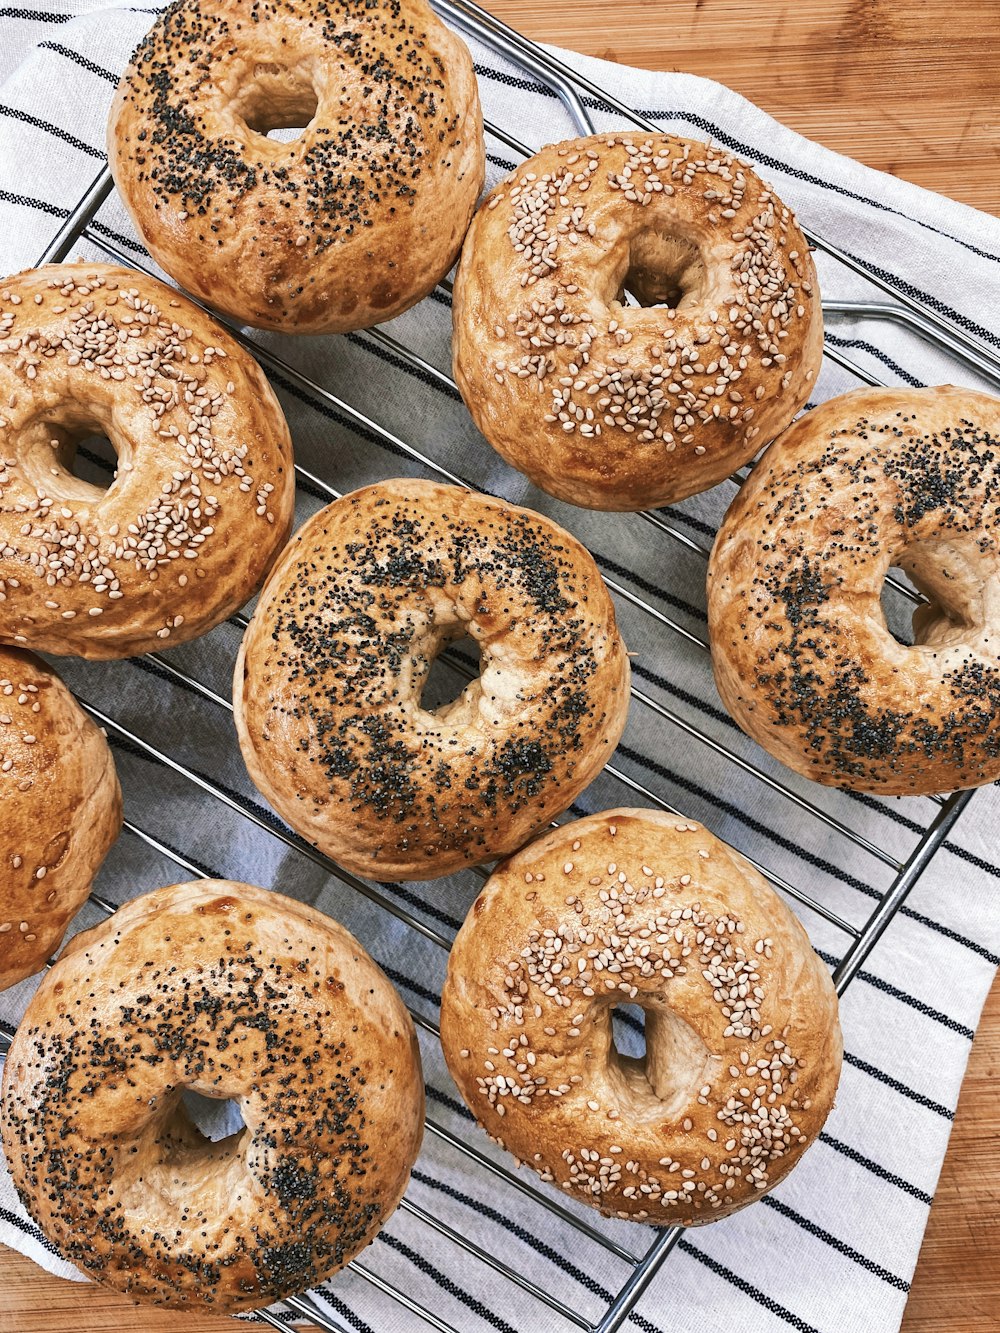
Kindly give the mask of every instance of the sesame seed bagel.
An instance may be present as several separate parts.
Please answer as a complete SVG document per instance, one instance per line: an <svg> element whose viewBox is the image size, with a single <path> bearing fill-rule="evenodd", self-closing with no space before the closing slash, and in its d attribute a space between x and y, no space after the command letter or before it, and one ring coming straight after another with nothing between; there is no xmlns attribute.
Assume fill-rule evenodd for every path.
<svg viewBox="0 0 1000 1333"><path fill-rule="evenodd" d="M425 296L454 263L483 183L484 155L481 108L469 50L418 0L177 0L158 20L136 51L115 95L108 128L109 161L119 190L149 250L165 270L195 295L244 323L291 333L343 332L391 319ZM268 130L306 126L292 143L267 137Z"/></svg>
<svg viewBox="0 0 1000 1333"><path fill-rule="evenodd" d="M371 1241L404 1192L421 1141L424 1097L419 1053L411 1020L394 988L353 937L329 917L281 895L228 880L166 887L131 901L98 927L74 937L31 1001L5 1062L0 1127L11 1174L23 1205L60 1252L96 1280L141 1300L231 1313L263 1306L326 1280ZM180 1098L184 1090L238 1102L245 1128L213 1143L192 1122Z"/></svg>
<svg viewBox="0 0 1000 1333"><path fill-rule="evenodd" d="M822 355L822 321L816 276L808 245L793 216L752 170L718 148L671 136L634 133L574 140L546 147L495 188L482 205L469 232L456 281L454 307L454 370L461 392L479 429L502 456L548 493L580 506L609 510L634 510L666 504L707 489L726 477L789 423L808 397ZM642 304L623 305L623 288Z"/></svg>
<svg viewBox="0 0 1000 1333"><path fill-rule="evenodd" d="M833 1104L843 1056L837 1001L831 977L795 916L746 860L695 822L643 809L619 809L587 817L544 835L499 866L474 904L452 947L441 1007L441 1038L449 1069L468 1106L491 1135L548 1181L610 1216L664 1226L708 1223L751 1203L785 1177L820 1130ZM645 1012L645 1058L626 1057L614 1045L611 1014L617 1005L640 1005Z"/></svg>
<svg viewBox="0 0 1000 1333"><path fill-rule="evenodd" d="M290 531L295 492L290 437L279 405L258 365L217 323L171 288L133 271L102 264L65 264L23 273L0 285L0 641L48 652L92 658L121 658L189 640L211 629L244 603L260 582ZM106 434L118 454L117 470L107 491L72 474L77 442L96 432Z"/></svg>
<svg viewBox="0 0 1000 1333"><path fill-rule="evenodd" d="M789 767L824 784L889 795L932 793L982 785L1000 779L1000 509L1000 400L964 389L941 386L923 389L859 390L828 401L801 418L770 447L729 509L717 536L709 568L708 603L714 670L721 698L741 728ZM900 643L889 630L879 595L892 566L901 567L928 599L913 613L914 644Z"/></svg>
<svg viewBox="0 0 1000 1333"><path fill-rule="evenodd" d="M381 879L430 879L512 850L569 805L609 759L624 727L629 699L629 667L610 596L590 555L570 534L539 514L453 486L401 478L361 489L328 506L303 525L277 564L263 591L237 659L234 690L235 718L247 770L259 789L289 823L345 867ZM431 712L420 704L431 663L447 644L467 634L481 649L480 675L451 703Z"/></svg>
<svg viewBox="0 0 1000 1333"><path fill-rule="evenodd" d="M0 647L0 990L38 971L61 941L71 919L88 896L94 878L122 824L122 798L110 749L104 735L83 711L55 673L31 653Z"/></svg>

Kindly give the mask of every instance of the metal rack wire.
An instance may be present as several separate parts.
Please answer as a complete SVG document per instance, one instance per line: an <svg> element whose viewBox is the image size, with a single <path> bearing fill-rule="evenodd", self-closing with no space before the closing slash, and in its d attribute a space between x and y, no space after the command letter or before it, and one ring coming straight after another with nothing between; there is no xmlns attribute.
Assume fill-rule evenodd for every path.
<svg viewBox="0 0 1000 1333"><path fill-rule="evenodd" d="M848 987L972 797L969 791L938 799L934 814L902 861L812 799L634 684L633 703L758 781L793 808L887 868L894 878L865 922L854 924L759 860L753 863L784 893L842 933L848 941L833 975L839 994ZM475 1170L532 1200L624 1266L625 1275L599 1318L592 1320L407 1197L400 1206L404 1212L529 1295L538 1305L588 1333L612 1333L621 1328L683 1232L679 1227L664 1230L639 1254L563 1203L553 1191L456 1134L430 1114L426 1131ZM444 951L451 939L381 888L347 872L289 829L263 816L257 808L143 738L85 699L80 701L95 720L136 754L164 769L278 841ZM614 113L631 125L655 132L657 128L469 0L434 0L436 10L454 27L487 44L559 96L580 133L593 133L592 108ZM808 232L810 243L892 298L892 302L825 302L827 315L859 316L901 324L1000 389L1000 359L969 335L894 288L827 239ZM471 484L231 324L230 331L271 372L292 385L309 402L327 405L355 427L369 432L440 480ZM113 261L142 270L143 266L122 252L91 224L113 187L107 168L94 180L38 261L59 262L84 238ZM439 1333L458 1333L452 1324L360 1260L349 1269ZM605 577L612 594L700 652L707 653L707 640L612 577ZM454 392L450 376L382 329L372 329L361 335L396 360ZM163 656L151 654L147 660L158 675L184 685L212 706L231 711L231 701ZM707 558L708 549L661 512L645 511L638 517L677 547L698 558ZM129 819L124 831L195 879L206 877L199 865ZM612 761L605 774L644 802L677 813L668 800ZM288 1309L332 1333L348 1333L340 1318L319 1308L308 1296L286 1300ZM876 386L880 381L827 341L825 357L864 383ZM334 500L340 495L327 481L298 465L297 475L319 499ZM487 134L523 158L532 152L499 125L487 123ZM476 666L454 650L442 657L460 677L474 677ZM411 1008L416 1024L433 1039L439 1035L435 1021ZM104 915L113 913L117 905L96 893L89 900ZM900 581L889 580L900 596L917 601L920 595ZM275 1327L286 1327L276 1315L262 1310L259 1317ZM6 1049L13 1031L0 1026L0 1048ZM244 628L248 617L238 614L233 623Z"/></svg>

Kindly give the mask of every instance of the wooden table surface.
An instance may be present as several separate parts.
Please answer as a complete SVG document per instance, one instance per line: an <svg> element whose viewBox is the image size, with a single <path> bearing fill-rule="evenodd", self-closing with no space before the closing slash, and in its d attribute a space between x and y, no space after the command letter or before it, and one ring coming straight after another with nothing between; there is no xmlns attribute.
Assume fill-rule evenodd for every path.
<svg viewBox="0 0 1000 1333"><path fill-rule="evenodd" d="M1000 214L1000 100L996 72L1000 59L1000 24L995 0L671 0L490 0L494 12L530 36L647 68L685 71L715 77L750 98L790 126L836 150L967 203ZM953 1134L903 1324L904 1333L997 1333L1000 1319L1000 981L994 987L973 1052ZM239 1327L234 1321L141 1311L111 1293L53 1279L18 1254L0 1247L0 1333L101 1333L219 1333Z"/></svg>

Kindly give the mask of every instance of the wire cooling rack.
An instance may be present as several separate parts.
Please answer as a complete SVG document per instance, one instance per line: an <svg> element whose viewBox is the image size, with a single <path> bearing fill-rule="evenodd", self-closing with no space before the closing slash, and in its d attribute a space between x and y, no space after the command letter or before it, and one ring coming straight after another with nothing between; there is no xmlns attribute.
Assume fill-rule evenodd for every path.
<svg viewBox="0 0 1000 1333"><path fill-rule="evenodd" d="M620 1329L682 1235L682 1228L665 1229L639 1254L605 1230L599 1218L589 1220L512 1163L491 1157L474 1129L468 1142L429 1114L426 1132L460 1157L470 1172L486 1173L506 1208L513 1208L520 1192L620 1264L623 1278L598 1318L588 1317L406 1196L399 1207L417 1221L537 1301L539 1322L548 1310L586 1333L613 1333ZM635 685L632 701L789 801L805 817L888 867L892 882L880 892L870 889L878 904L862 924L854 924L764 864L750 858L778 889L840 932L847 940L833 975L839 994L850 984L972 797L971 791L933 798L932 815L903 860L854 829L847 822ZM632 126L657 132L656 127L469 0L433 0L438 13L455 28L485 43L558 95L580 134L595 132L591 109L615 114ZM249 822L442 949L447 951L451 940L381 888L348 873L288 829L269 820L234 793L140 737L103 710L81 699L88 712L117 740ZM830 240L805 229L810 244L892 299L824 303L825 313L898 323L1000 389L1000 360L975 339L869 271ZM377 438L442 481L471 484L340 396L299 371L256 338L228 326L264 367L313 405L326 405L359 431ZM83 238L113 261L148 272L91 224L113 187L106 167L96 178L39 259L39 264L62 261ZM357 1259L349 1269L439 1333L460 1333L453 1324L415 1298L397 1284ZM454 383L440 369L382 329L369 329L362 335L394 361L454 391ZM614 596L707 655L707 641L614 578L605 578ZM158 653L147 658L159 674L181 684L215 706L231 712L232 702ZM145 828L127 818L124 831L195 879L205 872ZM661 512L645 511L639 517L672 543L703 559L709 549ZM347 1325L306 1296L285 1300L287 1310L332 1333L348 1333ZM672 804L612 761L604 772L635 798L676 814ZM825 357L870 387L882 383L827 340ZM296 473L311 495L331 502L340 492L299 465ZM498 124L486 122L486 134L522 158L532 152ZM475 664L453 651L442 656L459 675L475 676ZM898 596L916 603L921 595L900 579L888 579ZM439 1035L436 1022L411 1009L416 1025L435 1040ZM89 901L102 914L113 914L117 905L95 892ZM287 1324L271 1311L261 1311L258 1318L280 1329ZM0 1054L9 1045L12 1029L0 1027ZM232 621L244 628L249 618L241 612ZM633 1237L647 1237L647 1230L634 1228ZM471 873L479 880L488 873L481 868Z"/></svg>

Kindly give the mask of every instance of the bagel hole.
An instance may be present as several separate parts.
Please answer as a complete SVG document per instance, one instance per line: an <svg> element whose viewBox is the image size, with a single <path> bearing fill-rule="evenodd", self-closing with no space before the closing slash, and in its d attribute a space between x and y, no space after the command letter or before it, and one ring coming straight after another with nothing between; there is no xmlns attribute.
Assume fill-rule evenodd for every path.
<svg viewBox="0 0 1000 1333"><path fill-rule="evenodd" d="M620 1082L622 1089L632 1100L637 1110L660 1116L677 1112L687 1105L705 1083L710 1081L719 1062L692 1026L665 1003L651 1003L640 1008L634 1005L616 1005L612 1006L609 1069Z"/></svg>
<svg viewBox="0 0 1000 1333"><path fill-rule="evenodd" d="M445 712L459 700L470 682L479 676L481 665L480 647L478 641L468 635L444 645L449 653L446 659L440 652L433 660L424 683L420 698L420 709L433 714Z"/></svg>
<svg viewBox="0 0 1000 1333"><path fill-rule="evenodd" d="M73 476L102 491L108 490L116 477L118 469L118 452L106 434L94 433L75 440L72 446L72 452L67 469Z"/></svg>
<svg viewBox="0 0 1000 1333"><path fill-rule="evenodd" d="M892 567L881 589L881 606L886 628L894 640L902 646L912 646L914 642L912 619L916 612L912 601L889 582L890 577L910 591L917 591L912 582L900 567Z"/></svg>
<svg viewBox="0 0 1000 1333"><path fill-rule="evenodd" d="M898 552L881 590L880 598L883 621L890 635L901 645L933 648L960 641L970 630L983 626L987 617L985 599L988 594L983 581L983 555L974 536L969 534L957 534L951 537L915 542ZM918 594L923 600L915 605L913 599L888 582L890 577L912 594Z"/></svg>
<svg viewBox="0 0 1000 1333"><path fill-rule="evenodd" d="M318 111L318 96L312 84L298 72L275 65L259 64L254 69L251 80L233 103L233 111L254 134L284 143L294 142L310 126Z"/></svg>
<svg viewBox="0 0 1000 1333"><path fill-rule="evenodd" d="M181 1096L181 1101L188 1118L205 1139L212 1143L218 1143L243 1131L245 1125L238 1101L231 1099L215 1099L204 1096L190 1089L183 1089Z"/></svg>
<svg viewBox="0 0 1000 1333"><path fill-rule="evenodd" d="M44 422L33 431L20 457L26 478L41 492L56 500L99 501L117 479L121 460L118 447L104 430L102 424L94 422L68 423Z"/></svg>
<svg viewBox="0 0 1000 1333"><path fill-rule="evenodd" d="M612 1012L612 1029L614 1046L619 1057L640 1062L645 1068L646 1051L645 1012L639 1005L618 1005Z"/></svg>
<svg viewBox="0 0 1000 1333"><path fill-rule="evenodd" d="M609 1054L612 1065L616 1067L634 1092L639 1089L647 1095L651 1088L649 1076L647 1037L647 1013L640 1005L615 1005L611 1012L611 1031L612 1049Z"/></svg>
<svg viewBox="0 0 1000 1333"><path fill-rule="evenodd" d="M705 264L697 243L680 234L653 228L642 232L630 239L626 270L620 281L617 299L619 303L650 307L661 306L676 310L689 298L692 302L699 297L705 285Z"/></svg>

